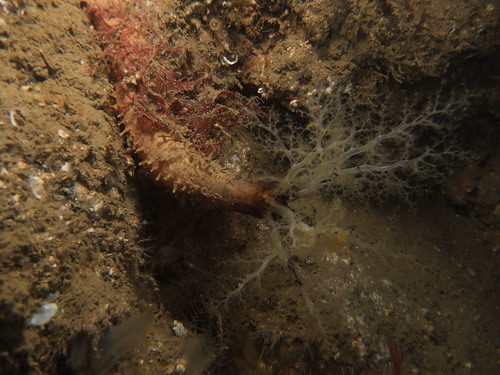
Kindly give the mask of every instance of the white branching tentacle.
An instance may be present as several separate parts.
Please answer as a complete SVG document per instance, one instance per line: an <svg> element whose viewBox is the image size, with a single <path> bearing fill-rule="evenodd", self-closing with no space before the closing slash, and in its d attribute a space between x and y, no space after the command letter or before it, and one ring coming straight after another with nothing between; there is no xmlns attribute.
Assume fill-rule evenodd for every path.
<svg viewBox="0 0 500 375"><path fill-rule="evenodd" d="M277 195L286 194L291 200L310 196L322 190L340 191L353 195L362 195L365 200L371 194L378 196L399 191L402 196L407 196L408 190L419 190L408 181L401 181L402 174L409 174L423 181L441 180L436 166L444 162L453 155L446 146L447 134L451 133L455 122L451 118L466 101L465 96L446 99L439 95L432 98L424 105L406 103L402 112L392 111L386 103L377 108L357 110L358 99L355 93L346 96L340 92L334 92L329 99L319 98L311 102L308 124L304 127L292 124L273 123L269 124L256 123L258 129L267 131L269 138L267 146L280 158L288 161L288 168L281 179L276 176L277 187L275 191Z"/></svg>

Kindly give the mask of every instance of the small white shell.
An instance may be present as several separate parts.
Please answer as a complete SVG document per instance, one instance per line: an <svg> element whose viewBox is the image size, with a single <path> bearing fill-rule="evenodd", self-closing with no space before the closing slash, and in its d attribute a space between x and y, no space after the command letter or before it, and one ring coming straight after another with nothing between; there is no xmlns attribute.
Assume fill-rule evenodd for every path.
<svg viewBox="0 0 500 375"><path fill-rule="evenodd" d="M238 60L238 55L234 54L236 55L232 56L232 59L227 58L229 57L223 56L222 57L222 61L223 65L232 66L236 64L237 64Z"/></svg>
<svg viewBox="0 0 500 375"><path fill-rule="evenodd" d="M30 324L36 326L41 326L49 322L57 312L58 308L56 304L54 303L46 303L42 305L42 313L38 313L34 314L33 315L31 319Z"/></svg>

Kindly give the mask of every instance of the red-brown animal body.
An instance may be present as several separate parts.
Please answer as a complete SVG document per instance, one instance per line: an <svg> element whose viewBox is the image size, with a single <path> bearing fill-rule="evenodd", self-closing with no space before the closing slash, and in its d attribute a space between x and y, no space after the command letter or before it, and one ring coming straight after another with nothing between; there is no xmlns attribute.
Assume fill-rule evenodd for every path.
<svg viewBox="0 0 500 375"><path fill-rule="evenodd" d="M215 206L261 217L268 209L267 202L272 193L259 183L240 179L216 160L231 128L241 126L245 119L244 109L250 105L248 100L233 92L214 89L206 73L192 70L189 62L191 53L187 47L169 45L151 16L155 5L144 1L126 2L122 0L86 0L87 10L97 31L116 84L115 96L116 100L115 110L120 118L132 147L140 159L143 166L159 181L176 193L183 193L211 203Z"/></svg>

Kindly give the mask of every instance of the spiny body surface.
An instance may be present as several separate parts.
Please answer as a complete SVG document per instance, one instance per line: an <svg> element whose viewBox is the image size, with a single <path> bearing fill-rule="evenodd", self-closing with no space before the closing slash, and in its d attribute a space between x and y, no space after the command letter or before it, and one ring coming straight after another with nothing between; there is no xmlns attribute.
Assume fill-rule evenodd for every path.
<svg viewBox="0 0 500 375"><path fill-rule="evenodd" d="M261 217L267 210L267 201L272 193L261 184L240 178L220 161L219 157L230 137L229 130L242 125L246 120L245 112L255 106L237 93L213 87L209 72L193 64L193 53L188 47L171 42L161 29L160 3L142 1L104 0L86 0L87 10L96 29L116 83L115 97L116 101L115 109L123 124L131 146L141 160L141 164L159 181L176 193L190 195L218 207Z"/></svg>

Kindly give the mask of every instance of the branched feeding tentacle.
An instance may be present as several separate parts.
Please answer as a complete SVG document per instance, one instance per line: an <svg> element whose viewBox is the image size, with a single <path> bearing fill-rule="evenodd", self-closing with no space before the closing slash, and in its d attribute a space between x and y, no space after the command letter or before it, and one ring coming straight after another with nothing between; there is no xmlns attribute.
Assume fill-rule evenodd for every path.
<svg viewBox="0 0 500 375"><path fill-rule="evenodd" d="M443 99L439 94L423 105L408 104L401 110L394 110L385 103L378 108L359 108L356 93L344 94L340 89L330 94L331 99L319 98L310 101L308 124L303 128L293 124L264 123L256 121L251 125L267 132L268 138L265 145L288 162L287 169L281 177L276 177L277 194L287 194L290 199L303 198L325 190L367 199L395 193L404 196L411 190L424 189L424 184L415 186L414 181L440 180L439 166L448 162L455 154L452 150L450 138L457 119L451 119L466 102L464 98ZM406 184L402 184L404 174L409 176Z"/></svg>

